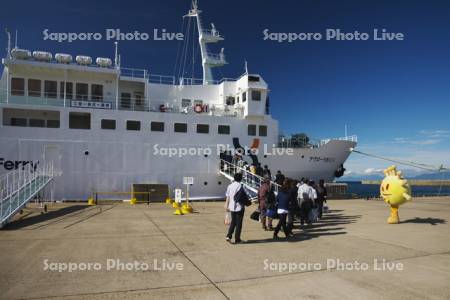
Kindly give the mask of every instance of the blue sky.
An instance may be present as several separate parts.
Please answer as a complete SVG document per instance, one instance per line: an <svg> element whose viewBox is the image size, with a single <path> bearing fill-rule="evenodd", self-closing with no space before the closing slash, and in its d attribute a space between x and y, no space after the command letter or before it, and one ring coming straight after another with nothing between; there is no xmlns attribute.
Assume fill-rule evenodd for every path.
<svg viewBox="0 0 450 300"><path fill-rule="evenodd" d="M255 0L200 1L199 5L203 12L203 24L213 22L226 39L213 50L224 48L229 64L220 70L218 77L238 77L243 71L244 61L248 60L249 72L262 74L271 90L272 113L285 133L304 132L315 138L343 136L344 124L348 125L349 133L359 135L359 150L424 163L450 165L450 1L295 1ZM137 31L151 33L155 28L175 32L181 31L182 17L190 7L190 1L170 0L138 1L51 1L41 0L25 9L19 1L5 2L0 13L0 26L19 30L19 47L94 56L113 56L113 41L78 41L70 43L43 40L43 30L48 28L50 32L99 32L104 34L106 28L119 28L122 32ZM149 69L151 73L173 75L178 41L120 41L123 66ZM297 41L290 43L264 40L263 30L267 29L271 32L323 32L328 28L339 28L345 32L361 31L372 34L374 28L404 33L404 41ZM359 174L386 167L387 163L352 154L346 169ZM200 78L200 61L198 57L195 72ZM1 34L0 44L6 45L5 35Z"/></svg>

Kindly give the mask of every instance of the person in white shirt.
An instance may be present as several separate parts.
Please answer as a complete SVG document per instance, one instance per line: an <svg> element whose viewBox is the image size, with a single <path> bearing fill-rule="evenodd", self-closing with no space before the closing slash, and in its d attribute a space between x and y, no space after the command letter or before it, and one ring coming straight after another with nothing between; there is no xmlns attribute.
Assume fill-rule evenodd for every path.
<svg viewBox="0 0 450 300"><path fill-rule="evenodd" d="M305 222L310 223L308 219L308 215L311 209L312 209L314 197L314 192L312 187L308 185L308 179L304 178L298 189L297 198L298 196L298 202L300 210L300 217L301 225L304 225Z"/></svg>
<svg viewBox="0 0 450 300"><path fill-rule="evenodd" d="M231 221L226 238L227 241L231 241L233 233L235 234L235 243L240 243L241 239L240 234L241 236L242 225L245 209L246 208L237 202L236 202L234 198L237 192L243 187L240 183L242 179L242 173L235 173L234 176L234 180L227 188L226 195L225 210L231 213Z"/></svg>

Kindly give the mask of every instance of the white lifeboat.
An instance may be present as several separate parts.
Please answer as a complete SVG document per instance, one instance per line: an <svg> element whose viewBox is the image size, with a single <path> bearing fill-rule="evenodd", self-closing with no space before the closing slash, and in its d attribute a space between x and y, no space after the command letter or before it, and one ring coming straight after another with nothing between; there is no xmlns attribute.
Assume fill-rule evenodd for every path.
<svg viewBox="0 0 450 300"><path fill-rule="evenodd" d="M34 59L35 59L39 61L51 61L53 57L51 53L50 52L40 51L33 51L33 55Z"/></svg>
<svg viewBox="0 0 450 300"><path fill-rule="evenodd" d="M55 58L58 63L62 63L67 64L72 62L72 56L70 54L58 53L56 55L55 53Z"/></svg>
<svg viewBox="0 0 450 300"><path fill-rule="evenodd" d="M11 50L11 56L15 59L21 59L25 60L30 58L31 56L31 52L28 50L16 48L15 48Z"/></svg>
<svg viewBox="0 0 450 300"><path fill-rule="evenodd" d="M112 60L110 58L98 57L97 56L96 62L98 66L103 67L110 67L112 64Z"/></svg>
<svg viewBox="0 0 450 300"><path fill-rule="evenodd" d="M92 64L92 58L89 56L78 55L77 57L76 55L76 62L80 65L88 65Z"/></svg>

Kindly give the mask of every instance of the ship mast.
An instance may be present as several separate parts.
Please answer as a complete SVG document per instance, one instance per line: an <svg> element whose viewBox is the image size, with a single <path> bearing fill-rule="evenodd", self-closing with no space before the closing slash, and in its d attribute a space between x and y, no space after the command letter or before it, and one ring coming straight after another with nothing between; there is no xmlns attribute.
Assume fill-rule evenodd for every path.
<svg viewBox="0 0 450 300"><path fill-rule="evenodd" d="M224 49L222 48L219 54L208 53L207 43L215 43L224 39L215 28L214 24L211 23L211 30L203 29L200 17L201 12L202 11L198 9L197 0L193 0L191 9L186 16L189 17L194 17L196 18L199 36L199 41L201 53L202 60L203 76L203 85L213 84L214 80L212 72L212 68L216 67L220 67L227 64L224 54Z"/></svg>

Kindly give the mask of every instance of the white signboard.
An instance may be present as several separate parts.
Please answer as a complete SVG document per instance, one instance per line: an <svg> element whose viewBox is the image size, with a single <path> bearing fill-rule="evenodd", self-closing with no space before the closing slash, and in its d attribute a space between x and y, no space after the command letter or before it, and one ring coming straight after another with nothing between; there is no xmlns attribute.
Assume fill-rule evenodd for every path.
<svg viewBox="0 0 450 300"><path fill-rule="evenodd" d="M182 191L181 189L175 189L175 202L180 203L181 203Z"/></svg>
<svg viewBox="0 0 450 300"><path fill-rule="evenodd" d="M194 182L194 177L183 177L183 184L188 185L192 185Z"/></svg>

